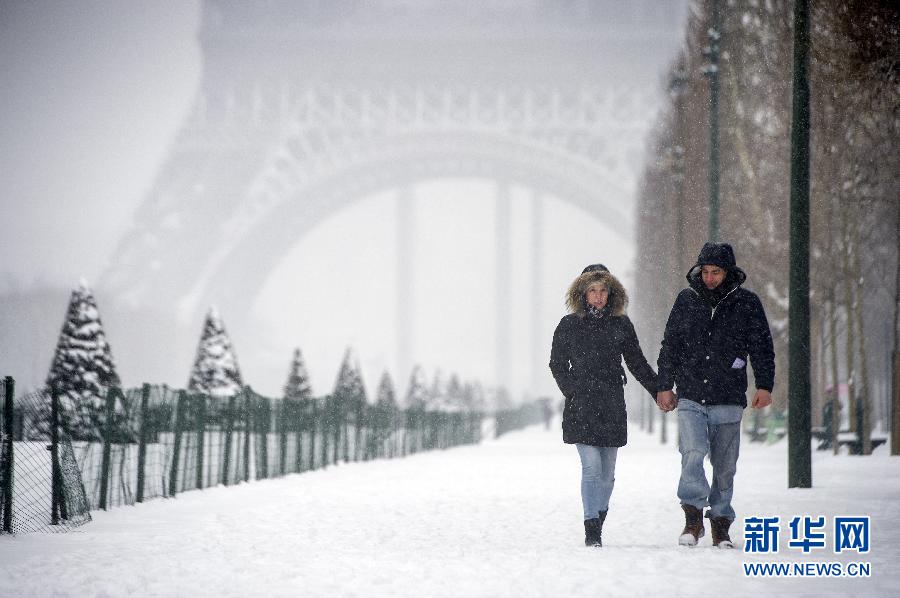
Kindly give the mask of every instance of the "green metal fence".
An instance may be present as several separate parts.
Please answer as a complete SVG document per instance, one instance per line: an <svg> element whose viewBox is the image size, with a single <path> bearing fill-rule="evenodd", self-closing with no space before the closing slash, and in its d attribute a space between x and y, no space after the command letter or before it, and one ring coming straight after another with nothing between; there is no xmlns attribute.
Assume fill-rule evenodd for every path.
<svg viewBox="0 0 900 598"><path fill-rule="evenodd" d="M247 387L237 396L213 397L162 386L147 385L123 391L115 387L98 401L99 425L93 436L82 433L75 439L68 433L66 409L60 406L58 426L49 425L54 399L49 393L30 393L28 403L5 408L11 401L0 401L0 422L6 422L2 458L0 476L0 510L16 522L6 532L59 529L89 520L89 510L125 505L218 485L229 485L314 470L344 462L403 457L414 453L479 442L483 415L479 412L442 412L417 409L402 410L392 405L353 403L336 396L298 400L266 398ZM58 430L58 453L47 449L53 430ZM25 488L22 481L33 477L41 481ZM10 508L2 509L3 501L10 501ZM66 516L60 522L60 507Z"/></svg>
<svg viewBox="0 0 900 598"><path fill-rule="evenodd" d="M12 378L7 377L0 391L0 418L3 443L0 447L0 532L11 533L38 531L64 531L90 521L89 507L73 445L63 430L58 402L48 395L37 392L29 393L16 397Z"/></svg>

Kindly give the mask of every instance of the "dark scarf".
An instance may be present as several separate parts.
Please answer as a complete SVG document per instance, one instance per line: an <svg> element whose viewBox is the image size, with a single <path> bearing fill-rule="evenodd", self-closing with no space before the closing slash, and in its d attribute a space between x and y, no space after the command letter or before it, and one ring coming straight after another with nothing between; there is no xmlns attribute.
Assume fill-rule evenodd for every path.
<svg viewBox="0 0 900 598"><path fill-rule="evenodd" d="M586 305L587 309L586 314L587 318L591 320L599 320L605 316L609 314L609 304L605 305L603 309L598 309L592 305L588 303Z"/></svg>

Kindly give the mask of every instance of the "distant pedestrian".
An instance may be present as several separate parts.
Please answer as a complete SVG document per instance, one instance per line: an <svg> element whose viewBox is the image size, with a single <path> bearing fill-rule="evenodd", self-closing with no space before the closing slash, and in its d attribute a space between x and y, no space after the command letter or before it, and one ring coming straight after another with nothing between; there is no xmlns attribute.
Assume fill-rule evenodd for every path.
<svg viewBox="0 0 900 598"><path fill-rule="evenodd" d="M540 402L543 420L545 425L545 429L549 430L551 425L554 410L551 404L551 399L547 398L543 398Z"/></svg>
<svg viewBox="0 0 900 598"><path fill-rule="evenodd" d="M713 545L724 548L733 548L728 531L736 515L731 505L740 440L740 424L746 401L748 356L753 368L757 390L751 406L758 409L770 406L775 370L773 343L765 312L757 295L741 287L747 276L737 265L732 247L724 243L706 243L701 250L696 263L687 274L688 287L680 292L669 315L658 360L659 384L657 403L664 412L678 408L679 448L681 455L681 473L677 491L685 517L685 525L678 544L694 546L704 534L703 509L708 506ZM704 458L708 452L712 467L712 487L708 482L704 469ZM678 398L671 390L677 386Z"/></svg>
<svg viewBox="0 0 900 598"><path fill-rule="evenodd" d="M576 445L582 464L581 492L584 517L585 545L602 547L602 532L613 487L617 449L627 443L626 407L623 387L626 381L622 361L623 357L630 371L654 397L657 385L656 375L642 353L633 325L626 314L627 294L620 282L606 269L589 267L569 285L566 302L570 313L561 319L554 333L549 366L558 386L565 398L562 425L564 442Z"/></svg>

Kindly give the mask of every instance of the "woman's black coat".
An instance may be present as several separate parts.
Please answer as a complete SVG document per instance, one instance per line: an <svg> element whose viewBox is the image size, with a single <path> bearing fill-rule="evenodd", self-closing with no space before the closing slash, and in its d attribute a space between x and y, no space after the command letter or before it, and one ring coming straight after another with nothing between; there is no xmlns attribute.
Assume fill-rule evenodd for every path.
<svg viewBox="0 0 900 598"><path fill-rule="evenodd" d="M643 354L633 326L627 315L604 315L599 317L589 314L581 315L572 313L562 318L554 333L551 353L550 368L560 390L566 398L562 422L564 442L604 447L621 447L627 443L627 427L624 394L625 374L621 364L623 357L630 371L648 392L655 398L657 383L656 376Z"/></svg>

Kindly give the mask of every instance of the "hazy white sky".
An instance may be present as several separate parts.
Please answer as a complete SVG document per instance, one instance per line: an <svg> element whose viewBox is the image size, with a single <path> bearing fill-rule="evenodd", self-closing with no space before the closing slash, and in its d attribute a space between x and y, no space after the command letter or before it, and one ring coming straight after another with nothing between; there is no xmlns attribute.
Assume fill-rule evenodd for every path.
<svg viewBox="0 0 900 598"><path fill-rule="evenodd" d="M631 241L585 212L553 197L544 198L544 250L537 256L531 244L531 191L522 187L512 188L512 287L498 297L495 282L494 210L490 180L438 180L417 186L415 301L406 316L416 329L411 352L429 373L441 367L444 380L455 370L465 379L477 379L492 385L495 374L495 335L498 303L511 322L511 385L516 393L545 394L557 392L546 364L554 328L564 312L564 294L571 280L589 263L602 261L626 281L631 279L633 248ZM264 384L282 384L286 358L295 344L302 347L316 391L327 392L334 383L335 369L348 345L358 353L368 391L373 393L382 371L395 369L396 290L394 198L390 192L367 197L325 221L297 243L260 291L253 312L260 334L246 342L240 357L247 377ZM532 314L532 260L541 262L545 278L541 298L541 317L536 331ZM537 364L531 349L535 332L538 345Z"/></svg>
<svg viewBox="0 0 900 598"><path fill-rule="evenodd" d="M199 22L199 1L157 2L0 0L0 223L0 287L45 284L62 288L73 287L81 276L96 282L122 235L128 232L135 210L147 193L199 84L201 61L196 34ZM551 334L564 309L562 299L567 285L585 264L602 260L628 283L634 254L627 231L612 231L600 221L552 197L546 198L543 308L540 329L531 330L529 263L534 258L527 234L531 224L526 189L514 190L513 227L514 286L505 297L495 297L492 266L495 255L490 181L443 181L419 186L417 258L414 353L429 372L438 367L490 385L495 372L493 335L497 301L508 307L513 325L513 389L533 394L557 392L545 365ZM258 293L253 313L260 331L255 337L234 339L246 380L261 392L277 395L286 375L292 347L302 347L317 394L331 390L343 350L352 345L359 355L367 388L372 393L382 371L395 367L394 228L385 216L393 207L393 197L384 194L366 198L338 213L298 242ZM120 364L126 386L141 383L141 364ZM190 363L164 382L182 385ZM530 343L534 337L545 350L536 364ZM663 65L670 59L662 47L659 56L647 58ZM112 331L108 333L114 354L118 340ZM654 359L656 348L651 342L645 352ZM64 308L46 316L59 321Z"/></svg>
<svg viewBox="0 0 900 598"><path fill-rule="evenodd" d="M38 281L73 287L81 275L95 281L151 183L160 160L164 157L200 80L200 55L195 36L199 20L199 1L191 0L172 2L127 2L104 0L0 0L0 193L0 217L4 231L0 238L0 275L24 283Z"/></svg>

